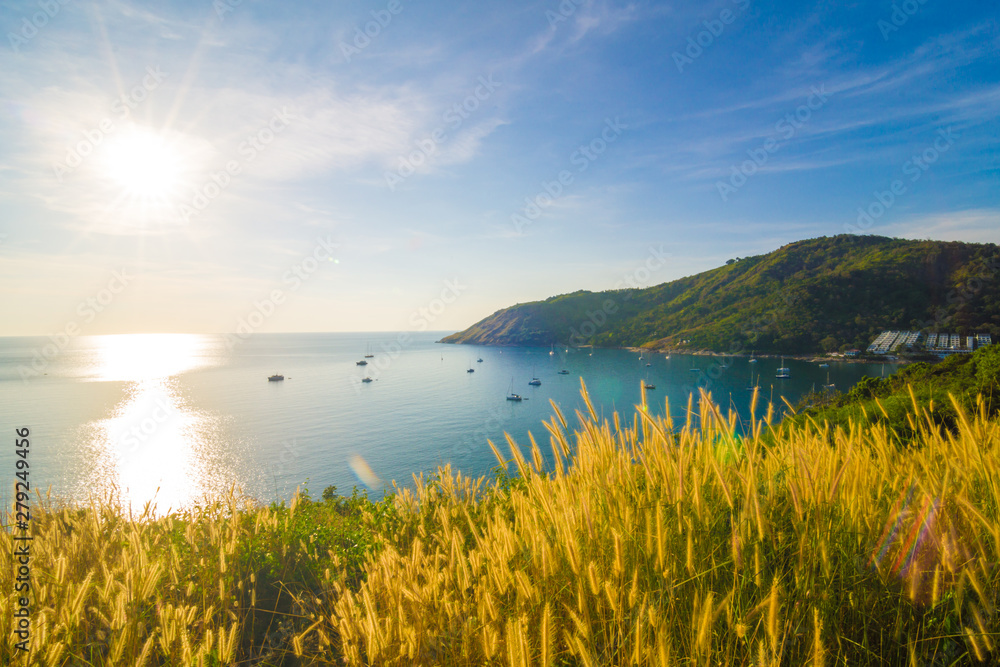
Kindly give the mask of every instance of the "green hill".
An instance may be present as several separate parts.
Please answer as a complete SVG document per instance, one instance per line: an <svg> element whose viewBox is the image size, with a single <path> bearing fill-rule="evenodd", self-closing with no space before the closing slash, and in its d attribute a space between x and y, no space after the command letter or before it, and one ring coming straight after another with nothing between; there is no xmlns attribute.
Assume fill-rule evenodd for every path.
<svg viewBox="0 0 1000 667"><path fill-rule="evenodd" d="M911 417L919 408L922 421L956 434L960 429L959 407L966 414L974 414L981 409L992 419L1000 413L1000 344L978 349L974 354L953 355L938 364L917 363L908 365L889 377L883 378L865 377L847 393L814 393L806 396L797 407L799 413L789 420L803 424L807 422L850 430L852 424L866 428L877 424L886 426L890 437L899 445L919 443L920 425Z"/></svg>
<svg viewBox="0 0 1000 667"><path fill-rule="evenodd" d="M648 288L597 292L581 291L502 309L464 331L445 337L441 342L507 345L636 346L678 350L706 350L735 353L747 351L799 354L859 347L863 350L881 330L895 328L1000 334L1000 248L993 244L905 240L874 236L841 235L794 242L768 254L734 260L719 268Z"/></svg>

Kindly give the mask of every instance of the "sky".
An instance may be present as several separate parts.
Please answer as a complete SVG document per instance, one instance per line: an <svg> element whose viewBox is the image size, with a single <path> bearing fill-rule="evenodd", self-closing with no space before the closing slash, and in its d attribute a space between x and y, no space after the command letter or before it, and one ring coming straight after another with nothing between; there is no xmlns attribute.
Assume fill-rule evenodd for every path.
<svg viewBox="0 0 1000 667"><path fill-rule="evenodd" d="M896 2L637 2L590 0L443 2L412 0L270 3L251 0L160 2L39 0L0 2L0 335L460 330L502 308L577 290L652 285L717 267L730 258L761 254L796 240L847 233L979 242L1000 242L1000 33L993 3Z"/></svg>

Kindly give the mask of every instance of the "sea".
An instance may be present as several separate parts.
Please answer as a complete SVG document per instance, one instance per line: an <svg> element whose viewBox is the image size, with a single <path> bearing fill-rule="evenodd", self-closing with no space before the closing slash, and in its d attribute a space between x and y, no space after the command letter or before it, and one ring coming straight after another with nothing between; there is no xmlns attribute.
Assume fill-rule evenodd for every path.
<svg viewBox="0 0 1000 667"><path fill-rule="evenodd" d="M580 394L583 382L599 415L610 419L615 411L631 419L645 382L650 412L685 422L689 394L705 388L719 405L749 421L752 384L760 387L756 417L762 417L771 401L780 417L786 399L793 404L804 394L830 383L843 392L865 375L891 374L893 366L830 361L828 370L813 362L777 358L717 357L586 348L450 345L435 342L450 332L254 334L245 339L221 335L167 334L84 336L68 339L0 337L0 423L9 444L0 449L1 498L8 507L16 483L26 477L31 487L64 502L79 503L112 496L138 510L149 505L157 515L189 507L234 489L262 503L286 500L299 488L317 498L328 485L345 495L356 489L377 498L394 485L412 488L415 474L431 475L444 464L473 477L490 474L498 462L487 441L508 453L507 433L527 452L532 433L545 453L551 451L543 422L551 419L557 405L572 429L585 406ZM790 368L790 379L774 378L781 363ZM26 428L28 447L17 444ZM507 400L509 393L521 395L522 401ZM268 381L279 373L285 380Z"/></svg>

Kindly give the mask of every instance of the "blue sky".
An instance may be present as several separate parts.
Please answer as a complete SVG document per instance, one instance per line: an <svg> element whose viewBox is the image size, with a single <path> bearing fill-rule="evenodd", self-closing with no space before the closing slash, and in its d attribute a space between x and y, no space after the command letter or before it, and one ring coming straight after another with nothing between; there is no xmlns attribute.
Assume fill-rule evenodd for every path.
<svg viewBox="0 0 1000 667"><path fill-rule="evenodd" d="M581 289L608 289L638 275L646 286L712 268L732 257L764 253L794 240L850 232L977 242L1000 242L997 139L1000 128L1000 32L990 3L770 2L747 0L695 3L577 1L448 3L425 0L266 3L249 0L143 3L47 0L0 3L0 281L1 335L54 334L75 324L80 333L234 332L243 320L255 331L457 330L505 306ZM638 269L663 254L670 257L648 276Z"/></svg>

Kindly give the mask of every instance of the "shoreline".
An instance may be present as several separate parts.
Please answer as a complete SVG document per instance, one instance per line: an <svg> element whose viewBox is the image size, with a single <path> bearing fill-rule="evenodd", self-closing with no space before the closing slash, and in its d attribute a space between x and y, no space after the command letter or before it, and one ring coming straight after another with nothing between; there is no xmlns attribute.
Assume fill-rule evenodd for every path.
<svg viewBox="0 0 1000 667"><path fill-rule="evenodd" d="M912 361L898 358L892 359L871 359L860 357L847 357L843 355L834 355L828 356L820 354L754 354L753 358L764 359L783 359L819 363L866 363L870 364L887 363L902 365L912 363ZM737 354L733 355L705 350L687 352L670 352L666 354L689 354L693 356L739 357L750 358L748 354Z"/></svg>
<svg viewBox="0 0 1000 667"><path fill-rule="evenodd" d="M936 362L941 360L891 358L875 359L864 357L848 357L840 353L813 353L801 354L753 353L752 357L760 359L785 359L815 363L861 363L874 364L883 363L903 365L924 361ZM572 345L561 343L555 347L563 348L568 347L578 350L586 349L625 350L636 353L664 355L680 354L693 356L750 358L751 354L743 352L732 354L703 349L688 350L627 346L605 347L588 344ZM458 345L476 345L488 347L535 347L544 348L544 345L535 345L507 344L472 342L460 342L454 343L440 340L435 343Z"/></svg>
<svg viewBox="0 0 1000 667"><path fill-rule="evenodd" d="M768 353L755 353L751 356L760 359L774 359L781 358L800 361L820 363L867 363L871 364L882 363L887 363L903 365L913 363L912 360L896 358L890 359L871 359L863 357L848 357L839 353L784 354ZM695 356L724 357L733 357L750 358L750 354L742 353L730 354L708 350L681 350L673 349L669 350L639 347L624 347L620 348L603 348L607 349L622 349L634 352L661 354L667 355L676 354Z"/></svg>

